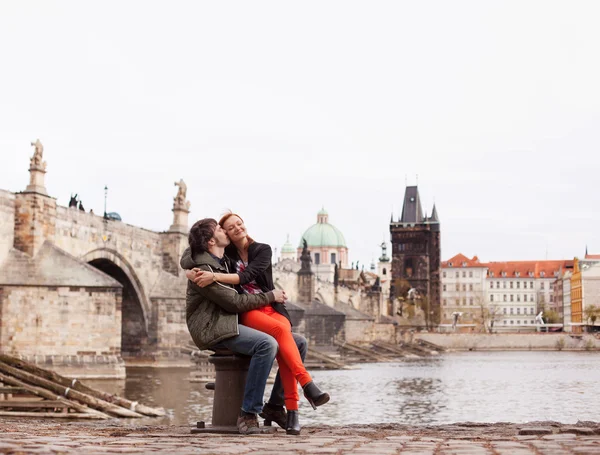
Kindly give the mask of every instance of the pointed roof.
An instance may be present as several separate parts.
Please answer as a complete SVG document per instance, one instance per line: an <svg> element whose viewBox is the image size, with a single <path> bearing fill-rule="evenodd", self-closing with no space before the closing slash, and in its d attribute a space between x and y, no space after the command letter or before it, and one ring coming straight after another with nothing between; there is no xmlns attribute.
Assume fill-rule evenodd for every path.
<svg viewBox="0 0 600 455"><path fill-rule="evenodd" d="M121 284L115 279L92 266L60 249L47 240L34 258L16 249L11 249L6 259L0 266L0 285L25 286L58 286L91 287L122 288Z"/></svg>
<svg viewBox="0 0 600 455"><path fill-rule="evenodd" d="M424 221L423 212L417 186L406 186L405 195L401 218L399 221L402 223L421 223Z"/></svg>
<svg viewBox="0 0 600 455"><path fill-rule="evenodd" d="M438 214L437 211L435 203L434 203L431 216L429 219L430 222L439 222Z"/></svg>

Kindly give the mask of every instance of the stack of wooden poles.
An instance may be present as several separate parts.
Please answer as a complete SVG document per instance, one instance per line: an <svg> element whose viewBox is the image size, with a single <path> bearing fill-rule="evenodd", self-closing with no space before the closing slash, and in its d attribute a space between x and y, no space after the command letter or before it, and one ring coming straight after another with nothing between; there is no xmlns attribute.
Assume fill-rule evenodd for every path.
<svg viewBox="0 0 600 455"><path fill-rule="evenodd" d="M138 418L146 416L156 417L165 415L164 410L150 407L121 397L87 387L76 379L70 379L53 372L11 356L0 354L0 416L27 417L75 418L82 419L107 419L117 417Z"/></svg>

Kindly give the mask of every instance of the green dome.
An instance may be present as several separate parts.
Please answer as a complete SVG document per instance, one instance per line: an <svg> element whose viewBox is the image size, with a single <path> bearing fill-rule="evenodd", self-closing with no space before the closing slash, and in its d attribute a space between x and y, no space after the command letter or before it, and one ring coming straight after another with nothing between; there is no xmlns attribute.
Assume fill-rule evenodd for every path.
<svg viewBox="0 0 600 455"><path fill-rule="evenodd" d="M290 242L289 238L289 234L287 237L286 243L283 246L281 252L284 253L296 253L296 251L293 246Z"/></svg>
<svg viewBox="0 0 600 455"><path fill-rule="evenodd" d="M318 222L307 229L301 238L298 248L303 248L303 240L304 238L307 242L308 247L346 247L345 239L342 233L334 226L328 223L328 215L324 208L317 215Z"/></svg>

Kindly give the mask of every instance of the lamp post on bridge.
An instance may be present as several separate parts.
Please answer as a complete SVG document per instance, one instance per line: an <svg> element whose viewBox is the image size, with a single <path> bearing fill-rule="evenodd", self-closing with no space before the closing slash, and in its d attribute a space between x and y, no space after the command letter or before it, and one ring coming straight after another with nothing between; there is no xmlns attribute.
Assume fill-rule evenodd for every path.
<svg viewBox="0 0 600 455"><path fill-rule="evenodd" d="M104 192L105 192L104 197L104 218L105 220L108 219L107 214L107 195L108 189L107 185L105 185Z"/></svg>

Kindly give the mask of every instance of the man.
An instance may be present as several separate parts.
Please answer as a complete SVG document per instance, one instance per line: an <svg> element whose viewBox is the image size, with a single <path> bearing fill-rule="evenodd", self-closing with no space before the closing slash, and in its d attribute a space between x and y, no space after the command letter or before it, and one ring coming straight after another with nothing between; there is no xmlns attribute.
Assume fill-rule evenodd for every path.
<svg viewBox="0 0 600 455"><path fill-rule="evenodd" d="M285 291L276 290L261 294L240 294L231 286L216 282L202 289L189 280L186 295L186 321L193 340L199 349L226 349L251 357L241 410L237 425L241 434L255 434L261 432L258 426L257 413L266 419L274 421L284 428L286 421L286 414L284 408L283 388L278 373L269 402L263 408L263 399L266 382L278 349L277 343L273 337L264 333L239 324L237 314L277 302L284 303L286 299ZM207 218L196 222L190 230L189 239L190 247L184 253L181 260L181 267L188 270L193 268L222 273L229 273L228 263L223 251L229 243L229 238L216 220ZM301 335L293 334L303 361L307 350L306 340Z"/></svg>

